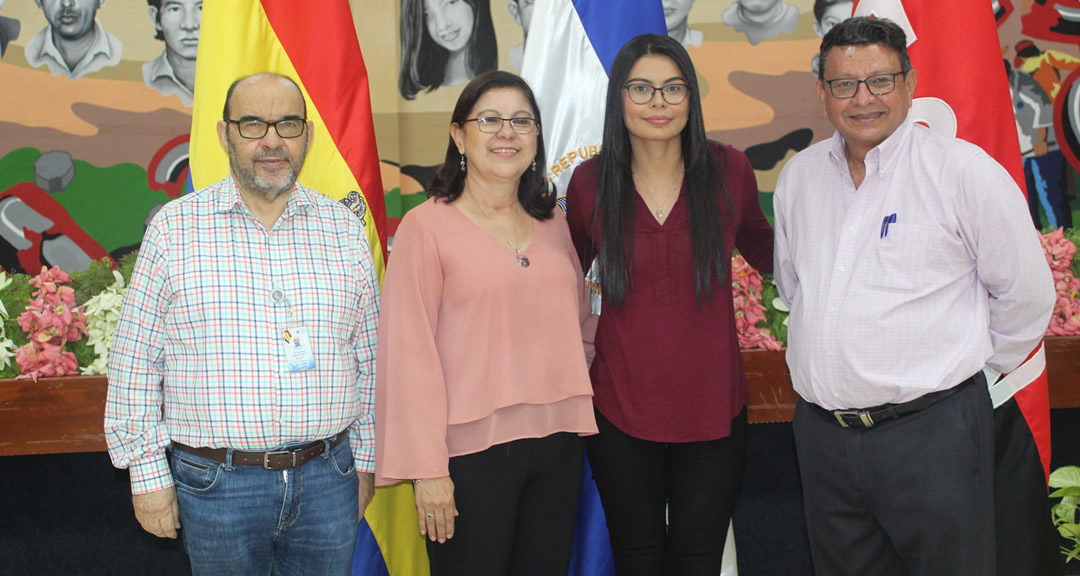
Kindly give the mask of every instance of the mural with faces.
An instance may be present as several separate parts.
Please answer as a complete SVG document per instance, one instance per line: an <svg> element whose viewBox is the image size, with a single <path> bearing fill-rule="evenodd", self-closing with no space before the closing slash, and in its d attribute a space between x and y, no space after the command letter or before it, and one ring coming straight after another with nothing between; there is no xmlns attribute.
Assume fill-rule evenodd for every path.
<svg viewBox="0 0 1080 576"><path fill-rule="evenodd" d="M156 90L164 96L176 95L186 106L193 105L195 72L202 13L202 0L148 0L148 15L156 30L155 39L164 42L164 49L158 57L144 64L142 68L144 82L147 87Z"/></svg>
<svg viewBox="0 0 1080 576"><path fill-rule="evenodd" d="M464 84L480 73L496 69L498 64L498 54L489 0L402 0L400 33L401 45L401 66L399 80L399 89L402 97L408 100L415 99L419 93L435 91L442 86L456 86Z"/></svg>
<svg viewBox="0 0 1080 576"><path fill-rule="evenodd" d="M0 263L6 271L36 273L42 265L57 265L69 270L82 269L93 259L119 256L139 246L146 223L160 205L181 194L187 174L187 147L202 3L198 0L150 0L146 2L94 0L44 0L0 2L0 86L18 86L16 105L0 109L0 203L4 226L0 233Z"/></svg>
<svg viewBox="0 0 1080 576"><path fill-rule="evenodd" d="M104 0L34 0L36 5L41 9L48 24L26 45L25 56L29 65L35 68L45 66L55 75L64 75L72 79L78 79L87 74L119 64L122 57L123 43L114 35L108 32L97 18L97 12L105 4Z"/></svg>
<svg viewBox="0 0 1080 576"><path fill-rule="evenodd" d="M18 197L3 203L10 226L0 243L6 262L34 262L17 253L46 245L56 261L86 261L77 253L119 255L138 246L147 219L164 203L183 194L202 9L198 0L0 0L0 86L18 86L17 104L0 110L0 201L18 184ZM517 72L535 27L536 0L400 0L389 5L375 0L351 0L354 21L367 66L390 224L422 200L430 176L445 154L446 125L460 89L476 74L498 68ZM803 148L833 134L816 97L816 59L821 36L851 13L853 0L661 0L668 34L686 46L697 68L708 136L745 150L755 170L767 214L774 182L787 159ZM1080 13L1080 0L985 0L998 19L1003 55L1012 70L1018 138L1027 143L1033 222L1067 225L1076 208L1074 173L1080 165L1080 38L1072 24ZM74 243L79 250L57 251Z"/></svg>

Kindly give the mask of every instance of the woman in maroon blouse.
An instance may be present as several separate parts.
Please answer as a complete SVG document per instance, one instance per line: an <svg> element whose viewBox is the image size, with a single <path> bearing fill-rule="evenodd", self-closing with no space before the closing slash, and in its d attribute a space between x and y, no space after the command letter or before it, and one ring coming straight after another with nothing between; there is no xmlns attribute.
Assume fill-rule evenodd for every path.
<svg viewBox="0 0 1080 576"><path fill-rule="evenodd" d="M585 268L595 259L603 300L591 373L599 435L587 439L587 450L605 511L618 574L719 574L724 544L744 468L747 386L737 339L731 285L731 255L734 246L761 272L772 271L773 232L760 207L754 173L743 153L706 139L695 69L684 47L667 36L643 35L627 43L616 56L611 71L601 154L578 167L567 190L567 216L573 240Z"/></svg>

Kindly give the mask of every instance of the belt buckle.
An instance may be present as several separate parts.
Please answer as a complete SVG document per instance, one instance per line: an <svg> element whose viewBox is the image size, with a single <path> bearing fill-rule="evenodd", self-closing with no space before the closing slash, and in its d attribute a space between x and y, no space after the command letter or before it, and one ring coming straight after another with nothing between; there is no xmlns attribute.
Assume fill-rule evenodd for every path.
<svg viewBox="0 0 1080 576"><path fill-rule="evenodd" d="M858 410L847 410L843 411L837 410L839 411L833 411L834 416L843 428L849 428L850 426L844 419L845 416L858 416Z"/></svg>
<svg viewBox="0 0 1080 576"><path fill-rule="evenodd" d="M849 428L851 427L844 418L848 416L853 416L858 417L862 424L866 428L871 428L875 426L875 423L871 415L869 410L844 410L842 411L834 411L833 414L843 428Z"/></svg>
<svg viewBox="0 0 1080 576"><path fill-rule="evenodd" d="M292 455L292 462L289 467L296 467L296 458L300 450L280 450L282 451L265 452L264 454L263 463L264 469L271 470L269 459L271 456L286 455Z"/></svg>

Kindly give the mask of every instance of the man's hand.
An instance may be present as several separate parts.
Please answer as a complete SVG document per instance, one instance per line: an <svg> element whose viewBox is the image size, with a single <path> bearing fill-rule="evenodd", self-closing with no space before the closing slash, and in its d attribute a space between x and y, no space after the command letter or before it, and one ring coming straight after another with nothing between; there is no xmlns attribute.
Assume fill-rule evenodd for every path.
<svg viewBox="0 0 1080 576"><path fill-rule="evenodd" d="M364 514L374 495L374 477L373 473L367 472L362 472L358 471L359 487L359 501L358 522L363 520Z"/></svg>
<svg viewBox="0 0 1080 576"><path fill-rule="evenodd" d="M170 486L169 488L132 496L132 500L136 518L144 530L158 537L175 539L177 535L177 530L181 528L175 488Z"/></svg>

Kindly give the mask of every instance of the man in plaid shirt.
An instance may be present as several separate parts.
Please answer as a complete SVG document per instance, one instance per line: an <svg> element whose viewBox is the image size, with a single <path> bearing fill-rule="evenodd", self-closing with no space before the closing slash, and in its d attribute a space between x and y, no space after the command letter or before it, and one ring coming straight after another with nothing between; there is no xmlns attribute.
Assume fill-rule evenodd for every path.
<svg viewBox="0 0 1080 576"><path fill-rule="evenodd" d="M238 80L229 89L217 134L230 159L230 177L166 205L148 226L118 326L110 358L105 428L110 456L117 467L129 469L136 517L144 529L159 537L175 538L181 526L194 574L215 574L349 574L358 522L373 494L374 444L374 357L379 298L377 280L362 222L343 205L296 183L313 136L303 96L294 80L273 74L259 74Z"/></svg>

